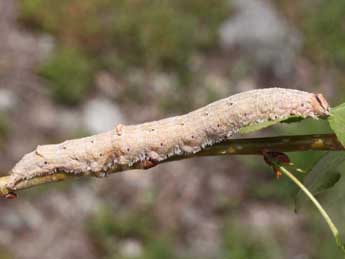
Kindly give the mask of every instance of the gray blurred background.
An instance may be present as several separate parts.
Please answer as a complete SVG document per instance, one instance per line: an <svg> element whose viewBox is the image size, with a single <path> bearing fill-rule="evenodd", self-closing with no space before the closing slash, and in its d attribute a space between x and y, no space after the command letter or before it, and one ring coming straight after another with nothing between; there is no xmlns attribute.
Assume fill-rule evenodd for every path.
<svg viewBox="0 0 345 259"><path fill-rule="evenodd" d="M34 149L38 144L55 143L112 129L118 123L133 124L184 113L213 101L245 90L277 86L323 93L333 106L345 100L344 84L345 80L345 0L204 0L9 0L0 0L0 172L4 176L22 155ZM214 157L188 160L164 164L148 171L134 171L115 174L106 179L87 179L44 186L21 192L15 201L0 200L0 259L19 258L67 259L71 258L168 259L212 258L233 259L307 259L340 258L340 254L325 223L308 203L300 213L295 215L293 198L297 189L284 177L277 181L270 169L257 157ZM320 197L340 227L345 229L342 218L345 214L343 185L341 181L334 190ZM330 132L326 123L306 121L301 124L273 128L258 135L300 134ZM322 154L315 152L290 154L299 167L306 169Z"/></svg>

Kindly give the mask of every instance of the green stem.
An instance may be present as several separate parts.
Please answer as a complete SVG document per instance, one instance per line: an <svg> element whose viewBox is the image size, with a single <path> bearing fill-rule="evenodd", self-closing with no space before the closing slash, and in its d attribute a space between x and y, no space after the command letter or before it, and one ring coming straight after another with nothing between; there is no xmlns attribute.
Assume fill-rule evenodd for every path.
<svg viewBox="0 0 345 259"><path fill-rule="evenodd" d="M292 180L307 196L313 203L327 223L335 239L337 244L343 251L345 254L345 249L344 245L341 241L340 237L339 236L339 232L337 228L327 213L321 205L309 190L304 186L302 182L301 182L290 172L284 167L278 164L274 165L284 174Z"/></svg>

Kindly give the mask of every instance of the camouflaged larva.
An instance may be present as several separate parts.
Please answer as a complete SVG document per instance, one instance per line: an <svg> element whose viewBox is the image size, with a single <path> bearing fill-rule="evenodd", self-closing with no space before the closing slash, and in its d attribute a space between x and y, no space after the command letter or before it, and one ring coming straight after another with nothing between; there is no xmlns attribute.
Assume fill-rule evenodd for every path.
<svg viewBox="0 0 345 259"><path fill-rule="evenodd" d="M148 168L153 166L158 162L175 155L195 153L206 147L227 139L237 133L242 127L267 121L287 118L292 115L315 118L329 114L329 106L322 95L296 90L276 88L269 88L240 93L215 102L187 114L142 124L129 126L119 125L112 131L85 138L66 141L60 144L52 145L38 146L36 150L26 155L16 164L11 173L8 188L13 189L18 182L38 176L63 172L78 175L89 175L104 176L111 172L137 168Z"/></svg>

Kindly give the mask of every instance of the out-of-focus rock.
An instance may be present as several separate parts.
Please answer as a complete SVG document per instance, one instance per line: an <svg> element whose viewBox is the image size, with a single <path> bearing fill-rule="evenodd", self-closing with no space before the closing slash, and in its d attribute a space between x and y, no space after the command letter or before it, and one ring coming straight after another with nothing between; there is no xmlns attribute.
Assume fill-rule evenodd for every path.
<svg viewBox="0 0 345 259"><path fill-rule="evenodd" d="M124 119L123 115L117 106L112 102L105 98L101 97L97 97L92 99L85 104L83 111L83 122L86 128L86 130L92 134L96 134L102 132L112 129L119 123L124 123Z"/></svg>
<svg viewBox="0 0 345 259"><path fill-rule="evenodd" d="M232 48L236 47L247 52L250 56L254 58L258 66L271 69L277 77L285 77L290 74L293 69L297 53L301 46L301 40L297 31L287 24L283 17L279 16L278 14L268 2L263 0L234 0L233 4L237 12L222 25L220 29L220 33L221 45L225 48Z"/></svg>
<svg viewBox="0 0 345 259"><path fill-rule="evenodd" d="M14 93L11 91L7 89L0 89L0 112L6 112L10 111L14 109L17 103L17 99Z"/></svg>
<svg viewBox="0 0 345 259"><path fill-rule="evenodd" d="M141 256L143 251L142 245L137 240L133 239L128 239L120 243L120 254L125 257L128 258L137 258Z"/></svg>

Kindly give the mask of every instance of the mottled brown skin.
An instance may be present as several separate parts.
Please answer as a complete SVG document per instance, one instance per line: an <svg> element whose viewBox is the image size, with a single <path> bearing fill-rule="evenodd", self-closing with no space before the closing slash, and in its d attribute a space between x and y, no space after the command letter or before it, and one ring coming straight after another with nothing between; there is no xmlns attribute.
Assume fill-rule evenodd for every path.
<svg viewBox="0 0 345 259"><path fill-rule="evenodd" d="M322 95L289 89L275 88L267 88L240 93L215 102L187 114L137 125L126 126L119 124L114 130L100 134L84 138L66 141L60 144L52 145L38 146L36 150L26 155L16 164L11 173L8 188L14 190L17 183L34 177L63 172L75 175L93 175L102 177L112 172L138 168L144 169L149 168L171 156L198 152L206 147L230 138L239 131L242 127L270 120L281 120L293 115L305 118L307 117L316 118L329 115L329 106Z"/></svg>

